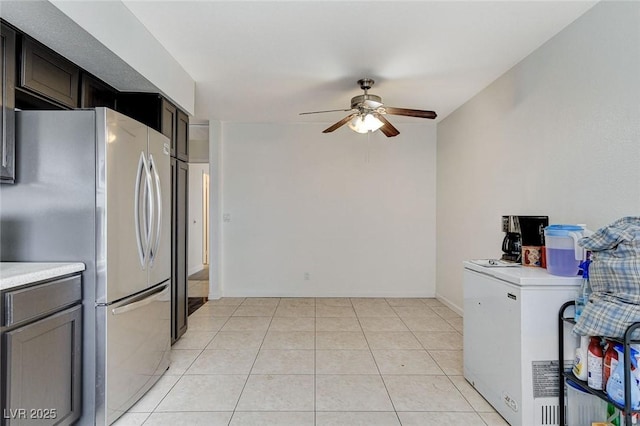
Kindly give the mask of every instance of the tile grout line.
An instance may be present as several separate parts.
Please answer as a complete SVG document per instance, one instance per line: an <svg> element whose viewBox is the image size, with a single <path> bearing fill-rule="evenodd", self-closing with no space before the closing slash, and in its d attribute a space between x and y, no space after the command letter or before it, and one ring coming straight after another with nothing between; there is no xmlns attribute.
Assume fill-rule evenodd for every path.
<svg viewBox="0 0 640 426"><path fill-rule="evenodd" d="M481 416L479 412L475 409L469 400L456 385L451 379L449 374L447 374L430 352L415 334L415 331L410 329L407 325L407 327L427 353L434 361L442 371L444 375L462 397L469 405L472 409L475 414L480 418L483 423L487 424ZM429 306L423 302L426 307L433 311L436 315L442 319L453 328L455 333L460 334L447 320L435 311ZM406 325L403 318L399 316L402 322ZM461 376L457 375L453 374L456 376Z"/></svg>
<svg viewBox="0 0 640 426"><path fill-rule="evenodd" d="M354 312L356 312L356 318L361 329L366 343L377 370L381 381L382 381L386 393L392 406L393 410L400 425L401 426L402 424L400 417L396 408L385 381L377 361L374 355L368 340L365 332L360 321L360 318L357 313L354 306ZM385 303L395 312L388 303L385 297Z"/></svg>
<svg viewBox="0 0 640 426"><path fill-rule="evenodd" d="M451 378L461 376L461 374L447 374L433 357L422 341L416 335L417 332L408 327L405 321L408 317L403 317L397 312L396 308L402 308L403 305L393 306L384 298L380 298L385 301L385 306L390 307L395 315L395 318L399 318L402 324L411 332L411 336L418 341L420 349L418 351L423 350L428 354L441 370L442 374L446 376L448 381L463 399L467 402L471 409L469 412L474 413L484 425L492 424L491 419L485 420L475 408L470 401ZM204 352L211 343L238 310L249 298L243 298L243 301L236 305L231 313L226 318L222 324L212 336L202 349L198 349L195 358L184 368L184 372L177 374L178 380L169 389L155 406L150 413L139 413L147 416L144 418L140 424L150 424L153 422L150 418L176 385L184 376L188 376L187 372ZM252 373L258 358L266 340L266 337L276 317L276 313L279 307L284 307L283 298L278 298L277 304L269 317L269 321L255 356L234 407L231 411L227 426L232 424L236 414L242 397ZM361 319L373 316L372 314L360 316L355 309L355 305L350 298L344 298L349 301L349 305L354 311L356 321L365 340L367 346L368 352L373 359L376 366L377 374L381 379L386 392L399 425L403 425L399 413L390 394L389 389L380 368L379 362L373 354L373 350L362 324ZM314 325L313 329L314 333L314 353L313 358L314 362L313 377L314 375L313 384L314 411L313 424L318 424L318 406L317 401L318 395L317 391L318 381L318 369L317 365L318 345L318 312L319 314L318 298L313 298L314 314ZM456 322L453 318L446 318L436 311L422 299L421 305L437 315L432 319L440 318L455 330L451 331L457 335L462 335L449 320ZM268 412L279 412L284 413L290 411L301 411L299 410L248 410L250 411L270 413ZM450 348L450 349L445 348L441 351L452 351L457 349ZM433 330L434 334L440 332L439 330ZM385 320L384 316L380 316L379 319ZM342 410L345 411L362 411L360 410ZM182 350L180 349L172 350L172 352ZM185 413L180 411L175 411L179 413ZM364 410L365 413L371 410ZM249 307L255 305L245 305ZM334 318L342 317L339 315ZM384 329L384 321L382 325ZM449 312L444 312L445 315ZM298 318L294 316L291 318Z"/></svg>
<svg viewBox="0 0 640 426"><path fill-rule="evenodd" d="M269 325L268 325L257 352L246 379L244 383L235 405L232 411L232 414L229 420L228 426L230 426L233 419L236 413L238 406L251 375L251 371L252 371L254 367L263 345L274 317L277 310L280 305L282 298L278 298L278 303L273 313L270 318Z"/></svg>
<svg viewBox="0 0 640 426"><path fill-rule="evenodd" d="M204 352L206 348L213 340L218 333L231 317L230 315L227 319L213 335L211 338L204 346L189 365L185 369L183 373L177 374L168 374L171 376L179 376L178 380L172 385L164 396L155 404L153 408L147 417L141 424L142 425L148 422L152 415L156 413L158 408L173 389L184 376L186 376L189 369L198 358ZM171 356L171 352L175 351L186 350L191 350L189 349L174 349L170 347L169 350L169 356ZM187 315L187 325L189 320ZM163 375L163 377L166 375L166 371ZM199 350L197 349L190 349L193 350ZM188 324L187 326L187 332L188 330Z"/></svg>
<svg viewBox="0 0 640 426"><path fill-rule="evenodd" d="M238 309L246 300L246 298L243 298L243 299L235 308L227 318L227 319L222 325L218 331L215 334L211 340L205 347L205 348L212 343L215 338L233 316L233 315ZM227 426L229 426L233 417L235 410L233 410L231 415ZM238 402L240 397L239 395L238 400ZM245 384L246 386L246 382L245 380ZM240 394L241 395L242 391Z"/></svg>
<svg viewBox="0 0 640 426"><path fill-rule="evenodd" d="M154 407L147 417L141 425L143 425L148 422L152 415L156 413L156 409L160 406L165 399L177 384L186 374L188 370L195 362L198 358L203 353L206 348L217 335L224 325L226 324L233 313L238 308L236 307L232 313L216 332L213 335L211 339L207 342L194 359L189 365L189 366L185 368L184 372L178 375L179 377L177 381L171 386L167 392ZM174 350L170 346L170 354ZM187 325L188 323L188 316L187 318ZM189 349L182 349L187 351ZM181 350L181 349L175 349L176 350Z"/></svg>

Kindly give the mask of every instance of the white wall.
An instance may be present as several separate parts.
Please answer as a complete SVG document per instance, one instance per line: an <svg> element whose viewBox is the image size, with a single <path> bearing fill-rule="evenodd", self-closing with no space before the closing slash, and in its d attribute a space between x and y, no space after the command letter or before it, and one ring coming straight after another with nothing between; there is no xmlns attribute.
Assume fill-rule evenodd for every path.
<svg viewBox="0 0 640 426"><path fill-rule="evenodd" d="M194 114L195 110L195 82L184 69L167 51L127 7L124 3L118 1L92 2L57 0L48 0L139 73L146 78L187 113ZM119 23L115 29L114 23ZM100 76L99 70L95 75Z"/></svg>
<svg viewBox="0 0 640 426"><path fill-rule="evenodd" d="M212 300L220 298L222 295L221 285L222 277L222 272L220 267L222 256L222 239L221 235L222 227L221 195L222 189L222 162L221 158L222 148L222 127L220 122L213 119L209 121L209 174L210 176L209 207L209 294L208 298Z"/></svg>
<svg viewBox="0 0 640 426"><path fill-rule="evenodd" d="M435 124L398 123L401 134L392 140L377 132L369 138L345 128L328 135L320 133L326 124L311 123L282 125L222 123L222 212L230 217L230 222L222 222L221 284L223 296L433 296L435 292Z"/></svg>
<svg viewBox="0 0 640 426"><path fill-rule="evenodd" d="M209 125L208 121L204 123L190 123L189 128L189 163L209 163L209 152L210 138Z"/></svg>
<svg viewBox="0 0 640 426"><path fill-rule="evenodd" d="M209 174L209 164L189 163L189 168L188 177L189 181L188 186L188 217L189 222L188 235L188 275L192 274L201 270L204 268L204 261L203 238L204 234L203 223L203 174Z"/></svg>
<svg viewBox="0 0 640 426"><path fill-rule="evenodd" d="M447 118L438 124L437 193L437 295L457 308L462 306L462 261L466 259L496 257L501 254L500 216L504 214L548 214L552 223L585 223L594 230L624 215L638 215L640 210L640 4L636 2L601 2Z"/></svg>

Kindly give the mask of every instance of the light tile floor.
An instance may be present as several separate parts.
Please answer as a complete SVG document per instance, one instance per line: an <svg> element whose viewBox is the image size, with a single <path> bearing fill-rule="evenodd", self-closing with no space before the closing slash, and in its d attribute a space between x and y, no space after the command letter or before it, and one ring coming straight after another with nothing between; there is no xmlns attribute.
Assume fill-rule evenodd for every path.
<svg viewBox="0 0 640 426"><path fill-rule="evenodd" d="M193 280L189 279L188 282L188 293L187 293L189 297L208 297L209 291L209 280Z"/></svg>
<svg viewBox="0 0 640 426"><path fill-rule="evenodd" d="M224 425L236 426L285 425L300 426L357 425L376 426L421 425L503 425L507 424L462 376L462 318L435 299L397 298L225 298L208 302L189 317L189 331L173 346L171 367L159 382L117 422L117 426L142 425Z"/></svg>

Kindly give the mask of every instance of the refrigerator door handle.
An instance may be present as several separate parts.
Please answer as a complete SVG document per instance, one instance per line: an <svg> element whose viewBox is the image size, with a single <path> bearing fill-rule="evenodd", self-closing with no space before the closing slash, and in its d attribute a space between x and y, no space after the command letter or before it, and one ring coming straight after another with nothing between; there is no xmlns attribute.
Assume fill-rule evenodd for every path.
<svg viewBox="0 0 640 426"><path fill-rule="evenodd" d="M157 216L155 234L155 240L150 252L150 264L153 264L154 259L160 243L161 232L163 211L162 206L162 195L160 183L160 178L157 172L157 169L152 155L149 153L149 163L152 174L155 184L155 191L157 206Z"/></svg>
<svg viewBox="0 0 640 426"><path fill-rule="evenodd" d="M4 98L1 106L2 110L0 113L2 116L2 157L1 161L2 163L2 167L6 167L8 163L7 144L7 137L6 132L7 128L6 119L7 110L6 105L6 101ZM6 92L6 89L2 91ZM4 46L3 49L4 52Z"/></svg>
<svg viewBox="0 0 640 426"><path fill-rule="evenodd" d="M145 254L146 250L143 244L141 235L140 214L140 183L144 166L144 153L141 152L136 174L134 202L134 212L135 220L134 220L138 254L139 256L140 263L143 269L145 268L146 258Z"/></svg>
<svg viewBox="0 0 640 426"><path fill-rule="evenodd" d="M144 166L146 187L144 196L145 200L145 217L144 230L146 234L146 247L145 254L146 264L148 264L150 255L153 229L152 226L154 219L154 209L155 211L153 196L153 190L152 181L149 162L143 152L143 160Z"/></svg>
<svg viewBox="0 0 640 426"><path fill-rule="evenodd" d="M163 294L164 290L167 289L167 283L151 293L146 295L141 299L137 299L134 301L125 305L115 308L111 310L113 315L118 315L126 313L146 306L160 298Z"/></svg>

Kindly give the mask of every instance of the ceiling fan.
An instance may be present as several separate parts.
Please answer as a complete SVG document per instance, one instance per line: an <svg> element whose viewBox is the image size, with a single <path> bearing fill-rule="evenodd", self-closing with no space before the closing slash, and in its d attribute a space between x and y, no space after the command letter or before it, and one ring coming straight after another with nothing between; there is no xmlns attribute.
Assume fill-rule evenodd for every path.
<svg viewBox="0 0 640 426"><path fill-rule="evenodd" d="M361 133L371 132L380 129L382 133L389 137L397 136L400 133L383 115L397 115L431 119L435 119L438 115L433 111L419 110L384 106L381 96L370 94L367 91L374 85L374 80L368 78L364 78L357 81L364 93L365 94L356 96L351 99L351 108L300 113L300 115L323 113L342 111L350 111L351 113L341 120L324 130L323 133L330 133L348 123L350 128L355 131Z"/></svg>

